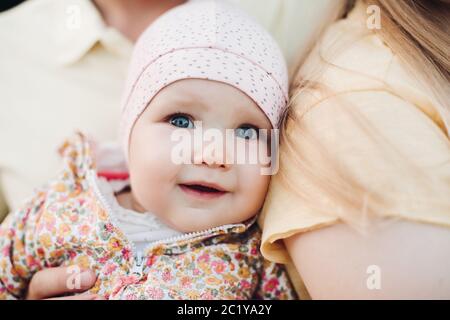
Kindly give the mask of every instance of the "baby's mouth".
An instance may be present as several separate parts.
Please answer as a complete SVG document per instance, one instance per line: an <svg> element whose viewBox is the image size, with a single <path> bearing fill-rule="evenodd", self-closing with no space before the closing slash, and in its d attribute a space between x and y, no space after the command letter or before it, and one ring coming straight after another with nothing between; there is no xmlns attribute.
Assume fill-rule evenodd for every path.
<svg viewBox="0 0 450 320"><path fill-rule="evenodd" d="M219 186L209 184L199 183L190 183L186 184L179 184L180 188L187 194L194 197L204 199L213 199L218 198L224 195L228 192L224 190Z"/></svg>

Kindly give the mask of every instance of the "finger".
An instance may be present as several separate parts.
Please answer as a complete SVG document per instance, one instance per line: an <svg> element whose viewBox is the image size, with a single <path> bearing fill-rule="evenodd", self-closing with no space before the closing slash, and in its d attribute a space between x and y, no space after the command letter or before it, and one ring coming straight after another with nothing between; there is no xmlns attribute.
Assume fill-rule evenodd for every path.
<svg viewBox="0 0 450 320"><path fill-rule="evenodd" d="M106 300L102 297L94 294L82 294L80 295L68 296L64 297L50 298L46 300Z"/></svg>
<svg viewBox="0 0 450 320"><path fill-rule="evenodd" d="M30 283L28 292L27 299L42 299L54 297L69 293L76 293L85 291L92 287L96 281L96 277L93 271L89 270L83 270L80 274L74 275L73 267L58 267L56 268L50 268L41 270L34 275ZM75 277L79 277L79 280L76 286L71 285L71 280Z"/></svg>

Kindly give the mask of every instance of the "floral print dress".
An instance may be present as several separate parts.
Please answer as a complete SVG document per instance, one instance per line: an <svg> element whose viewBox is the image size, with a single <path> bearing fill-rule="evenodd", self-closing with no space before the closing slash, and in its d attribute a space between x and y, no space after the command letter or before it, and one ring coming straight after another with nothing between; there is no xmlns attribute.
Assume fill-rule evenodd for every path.
<svg viewBox="0 0 450 320"><path fill-rule="evenodd" d="M82 133L78 133L63 144L59 150L64 162L64 168L57 177L35 193L19 210L10 214L0 227L0 299L21 299L25 297L29 281L36 272L45 268L76 265L94 270L99 277L90 292L99 294L109 299L295 299L296 295L283 267L263 259L259 250L261 234L254 218L245 222L182 235L153 242L142 250L137 250L134 245L118 227L113 213L98 189L96 168L89 141Z"/></svg>

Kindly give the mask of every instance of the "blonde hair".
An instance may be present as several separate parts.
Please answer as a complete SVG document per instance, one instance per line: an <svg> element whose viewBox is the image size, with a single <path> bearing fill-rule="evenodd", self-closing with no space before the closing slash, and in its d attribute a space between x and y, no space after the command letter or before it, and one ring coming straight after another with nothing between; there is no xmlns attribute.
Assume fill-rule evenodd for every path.
<svg viewBox="0 0 450 320"><path fill-rule="evenodd" d="M320 79L321 69L312 69L298 74L291 84L291 106L283 117L280 140L280 166L290 170L279 170L280 179L285 186L296 193L299 198L314 211L335 216L364 233L368 230L368 226L385 211L389 204L397 200L394 195L388 195L377 186L361 185L348 168L341 166L310 131L302 120L307 111L304 106L312 108L309 97L319 90L325 93L325 97L340 97L314 79ZM450 120L450 104L449 76L450 62L449 1L441 0L358 0L367 5L377 5L381 10L382 26L380 30L362 30L358 37L374 31L381 38L424 85L429 88L438 101L438 107L448 135ZM395 150L385 143L375 129L369 125L365 118L348 105L343 108L355 122L359 124L362 132L374 143L380 146L379 152L405 173L405 186L410 181L420 181L431 188L439 189L429 177ZM323 159L319 171L313 160L318 158L304 155L314 154ZM349 10L356 1L348 1ZM293 170L298 171L298 175L292 174ZM327 63L326 58L320 57ZM342 101L344 105L349 103Z"/></svg>
<svg viewBox="0 0 450 320"><path fill-rule="evenodd" d="M450 0L362 0L368 5L375 5L380 8L382 16L382 28L375 31L405 64L409 66L411 71L415 73L417 78L432 91L438 102L438 111L443 119L448 135L450 124Z"/></svg>

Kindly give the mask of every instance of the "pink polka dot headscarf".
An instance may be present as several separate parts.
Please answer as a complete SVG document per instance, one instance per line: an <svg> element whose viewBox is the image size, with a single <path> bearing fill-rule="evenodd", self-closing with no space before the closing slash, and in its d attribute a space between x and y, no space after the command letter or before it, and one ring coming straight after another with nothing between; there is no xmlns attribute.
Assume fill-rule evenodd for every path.
<svg viewBox="0 0 450 320"><path fill-rule="evenodd" d="M122 103L123 107L120 129L127 158L131 131L136 121L157 93L166 86L179 80L191 78L213 80L228 84L240 90L250 97L261 109L269 119L273 127L277 129L282 114L287 105L288 95L288 76L284 58L278 46L268 32L245 13L223 0L192 0L169 11L160 17L144 31L135 45Z"/></svg>

